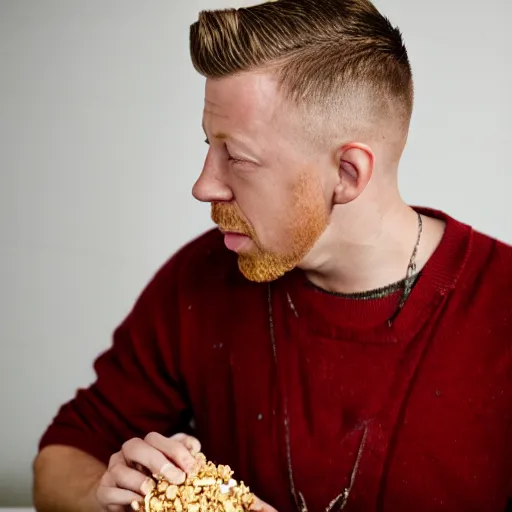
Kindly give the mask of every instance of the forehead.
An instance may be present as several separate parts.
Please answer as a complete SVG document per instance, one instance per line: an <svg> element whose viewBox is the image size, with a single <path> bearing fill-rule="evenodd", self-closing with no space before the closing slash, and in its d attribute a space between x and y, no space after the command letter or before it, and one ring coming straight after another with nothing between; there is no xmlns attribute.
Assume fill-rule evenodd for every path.
<svg viewBox="0 0 512 512"><path fill-rule="evenodd" d="M204 114L205 122L210 121L216 124L228 124L233 128L251 128L268 127L275 120L277 111L281 103L280 96L275 79L267 73L261 73L251 72L214 80L210 78L206 79Z"/></svg>

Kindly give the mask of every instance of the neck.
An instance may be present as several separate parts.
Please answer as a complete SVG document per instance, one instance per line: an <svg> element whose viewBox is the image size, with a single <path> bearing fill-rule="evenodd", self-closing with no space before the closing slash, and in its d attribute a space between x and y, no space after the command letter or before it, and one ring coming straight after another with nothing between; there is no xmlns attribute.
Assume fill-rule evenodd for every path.
<svg viewBox="0 0 512 512"><path fill-rule="evenodd" d="M355 208L347 204L339 214L333 213L332 222L301 266L310 281L324 290L339 293L356 293L376 289L404 279L418 236L418 215L414 210L399 200L395 205L379 211L361 208L357 212ZM421 270L441 240L444 230L444 225L441 221L423 216L423 228L416 257L417 272Z"/></svg>

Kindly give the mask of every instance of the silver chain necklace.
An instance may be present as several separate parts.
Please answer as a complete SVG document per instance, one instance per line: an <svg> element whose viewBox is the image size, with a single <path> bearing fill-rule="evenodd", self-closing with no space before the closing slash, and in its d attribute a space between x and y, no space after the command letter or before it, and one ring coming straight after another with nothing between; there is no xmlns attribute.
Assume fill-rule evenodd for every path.
<svg viewBox="0 0 512 512"><path fill-rule="evenodd" d="M296 488L292 462L291 447L290 422L288 410L288 396L283 392L282 400L285 435L285 443L287 467L290 489L298 512L308 512L307 503L302 493ZM348 486L343 489L329 504L324 512L332 512L336 506L338 511L342 511L346 506L355 481L368 436L368 425L364 427L355 462L351 472ZM393 320L402 309L411 292L414 281L414 276L416 272L416 258L421 237L422 231L422 217L418 213L418 228L417 239L410 259L407 268L403 294L396 311L393 316L389 321L390 327ZM274 364L277 378L279 380L278 371L277 346L275 332L274 317L272 301L272 290L271 283L268 283L267 288L268 312L270 336L273 353ZM288 294L287 296L290 307L296 317L299 316Z"/></svg>
<svg viewBox="0 0 512 512"><path fill-rule="evenodd" d="M390 328L393 322L404 306L412 290L413 286L416 281L415 277L417 269L416 259L420 242L423 229L423 223L421 214L417 213L418 225L417 237L416 242L407 267L405 279L403 283L403 293L396 311L388 321Z"/></svg>
<svg viewBox="0 0 512 512"><path fill-rule="evenodd" d="M288 402L287 395L283 393L282 400L285 434L285 444L288 474L290 489L298 512L308 512L308 508L304 497L302 493L296 489L292 461L290 431L290 424L288 410ZM351 472L349 483L348 487L344 488L340 494L329 503L325 512L330 512L339 504L339 511L344 509L348 501L359 467L360 462L365 446L368 433L368 427L365 427L360 443L355 463ZM277 348L275 335L274 318L272 302L272 293L270 282L267 287L268 304L270 335L277 378L278 378L278 369ZM293 308L296 317L297 315L294 307Z"/></svg>

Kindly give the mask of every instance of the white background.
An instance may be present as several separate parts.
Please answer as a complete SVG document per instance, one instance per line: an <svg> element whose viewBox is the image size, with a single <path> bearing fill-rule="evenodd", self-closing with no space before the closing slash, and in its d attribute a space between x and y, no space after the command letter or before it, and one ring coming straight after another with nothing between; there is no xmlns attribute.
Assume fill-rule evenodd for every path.
<svg viewBox="0 0 512 512"><path fill-rule="evenodd" d="M0 505L30 504L31 464L41 434L60 404L93 379L92 359L110 344L112 333L153 273L182 244L210 227L209 208L194 201L189 191L201 168L205 150L201 126L203 80L193 72L188 53L188 29L200 9L230 6L230 0L150 0L0 0ZM512 14L511 0L377 0L377 6L402 28L415 72L417 99L410 140L402 165L400 185L408 202L439 208L489 234L512 243L512 170L507 159L512 142L512 47L508 27Z"/></svg>

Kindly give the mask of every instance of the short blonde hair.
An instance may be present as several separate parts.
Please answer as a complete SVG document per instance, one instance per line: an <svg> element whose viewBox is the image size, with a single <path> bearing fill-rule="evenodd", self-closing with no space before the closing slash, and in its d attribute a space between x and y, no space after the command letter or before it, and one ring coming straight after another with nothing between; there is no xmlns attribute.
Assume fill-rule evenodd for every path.
<svg viewBox="0 0 512 512"><path fill-rule="evenodd" d="M219 78L262 68L271 68L276 74L280 87L286 98L298 106L321 114L325 123L328 117L349 116L348 124L373 125L378 120L394 124L407 132L413 107L413 79L407 52L400 32L376 8L369 0L278 0L246 8L208 11L201 12L198 20L190 27L190 48L193 65L200 74L210 78Z"/></svg>

